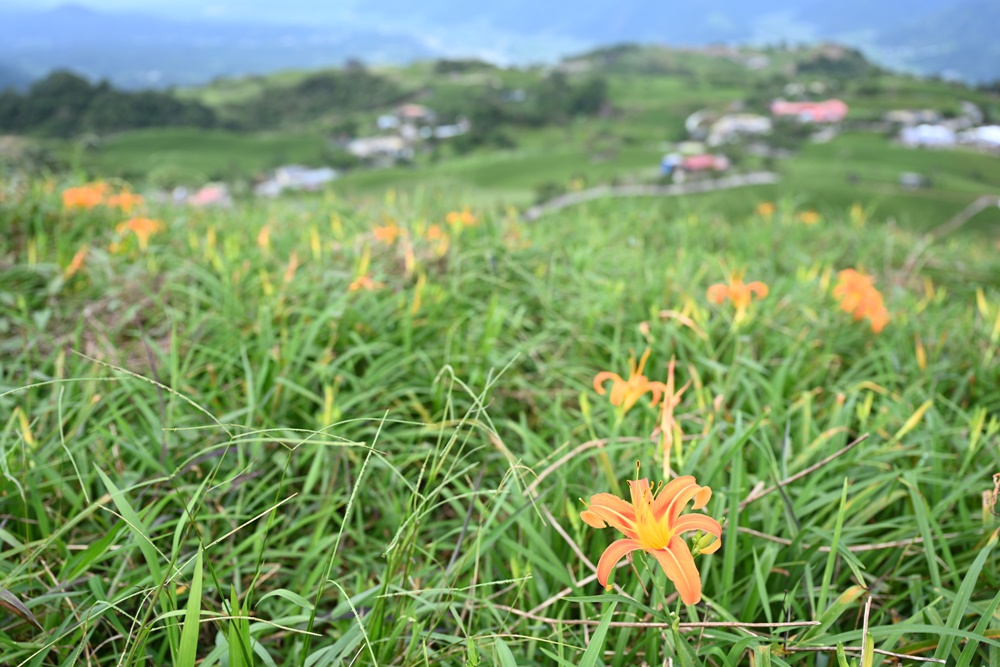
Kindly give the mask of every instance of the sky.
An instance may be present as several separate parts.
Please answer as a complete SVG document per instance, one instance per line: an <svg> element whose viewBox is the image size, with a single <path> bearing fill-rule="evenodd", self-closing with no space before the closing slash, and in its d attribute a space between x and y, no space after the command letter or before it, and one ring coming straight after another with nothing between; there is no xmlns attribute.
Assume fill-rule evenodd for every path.
<svg viewBox="0 0 1000 667"><path fill-rule="evenodd" d="M68 4L78 4L97 10L134 11L176 17L186 17L256 20L299 22L314 19L333 20L350 17L356 0L284 0L278 3L264 0L219 1L175 0L85 0L71 3L64 0L37 0L31 3L20 0L0 0L0 8L15 9L26 9L53 8Z"/></svg>

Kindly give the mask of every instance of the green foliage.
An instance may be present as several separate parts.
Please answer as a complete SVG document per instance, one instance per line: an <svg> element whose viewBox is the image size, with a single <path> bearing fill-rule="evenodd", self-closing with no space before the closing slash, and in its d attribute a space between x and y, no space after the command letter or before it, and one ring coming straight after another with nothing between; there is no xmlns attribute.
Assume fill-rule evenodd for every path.
<svg viewBox="0 0 1000 667"><path fill-rule="evenodd" d="M265 87L257 96L223 109L222 113L244 129L250 130L271 129L312 121L330 114L383 108L404 100L403 90L391 80L362 68L347 68L313 74L290 86Z"/></svg>
<svg viewBox="0 0 1000 667"><path fill-rule="evenodd" d="M868 648L987 664L1000 642L991 620L998 604L997 519L982 502L1000 468L999 266L992 235L964 230L937 241L888 221L889 213L853 221L847 207L828 210L816 225L801 225L795 198L778 199L773 216L756 215L757 194L747 199L598 200L525 225L504 208L476 207L477 224L448 226L445 216L468 202L460 189L381 192L378 198L320 197L212 212L155 207L145 212L166 224L146 251L109 252L119 218L110 211L62 211L58 188L37 182L5 189L0 208L0 432L0 588L25 608L0 617L0 649L4 663L53 666L179 664L213 665L476 664L533 665L746 664L751 654L772 665L821 664L807 649L843 646L842 659L824 654L824 664L881 657ZM613 593L593 582L593 565L616 535L583 524L578 499L608 490L601 453L620 483L640 473L659 480L658 411L643 398L616 427L616 409L591 389L597 371L627 372L629 354L650 347L649 379L662 381L671 358L686 389L676 413L685 435L672 469L715 489L705 512L725 523L721 552L697 557L704 602L682 607L656 563L640 554L615 572ZM840 310L830 291L835 270L860 266L873 274L893 318L879 336ZM736 269L771 290L738 325L728 304L709 305L704 290ZM688 626L687 622L777 622L788 618L817 625L775 630ZM371 230L391 219L409 233L391 246L376 241ZM452 236L442 257L424 236L437 223ZM83 243L89 248L84 266L72 277L64 271ZM816 467L862 432L869 440ZM748 496L812 468L809 472L748 503ZM361 273L385 287L350 291ZM867 638L859 622L867 599L873 598ZM46 629L31 627L25 609Z"/></svg>
<svg viewBox="0 0 1000 667"><path fill-rule="evenodd" d="M140 128L184 126L197 127L210 127L216 124L215 114L211 109L197 102L180 100L168 93L153 91L128 92L116 90L107 83L92 84L84 78L67 71L55 71L32 85L24 95L10 89L0 94L0 132L13 133L33 133L57 137L72 137L84 132L108 133Z"/></svg>

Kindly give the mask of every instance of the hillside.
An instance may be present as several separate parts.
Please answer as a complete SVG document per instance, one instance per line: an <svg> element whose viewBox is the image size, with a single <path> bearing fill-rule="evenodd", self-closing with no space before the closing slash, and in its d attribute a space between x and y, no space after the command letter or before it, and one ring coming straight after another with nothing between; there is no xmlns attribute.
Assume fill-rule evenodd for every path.
<svg viewBox="0 0 1000 667"><path fill-rule="evenodd" d="M738 209L752 198L792 198L822 211L859 203L918 230L944 223L980 196L1000 192L1000 173L995 156L964 150L915 150L899 145L881 118L893 109L924 109L948 117L960 113L962 100L974 103L991 123L1000 117L1000 96L960 84L910 77L880 70L855 52L831 46L800 49L671 49L623 45L573 56L556 71L544 67L503 68L477 61L429 61L359 70L290 71L268 76L228 79L179 92L182 99L212 109L217 125L209 129L154 129L116 133L87 144L48 142L56 154L101 176L122 176L161 187L198 186L209 180L225 180L248 192L253 180L286 163L346 168L332 188L338 192L372 196L388 187L411 191L429 188L465 193L481 202L505 202L525 206L573 188L625 182L658 182L659 161L674 143L687 138L685 119L698 110L767 113L771 99L783 96L787 85L823 85L823 96L837 95L851 110L843 131L816 145L791 135L774 138L788 144L788 156L767 158L736 145L726 148L738 171L771 170L779 174L779 184L711 196ZM379 136L378 119L406 101L434 109L443 124L472 117L472 133L428 145L394 166L366 163L345 153L343 138ZM997 211L989 209L976 215L973 227L996 230ZM899 184L903 174L914 172L927 179L929 186L915 190ZM593 100L580 107L580 94L594 92Z"/></svg>

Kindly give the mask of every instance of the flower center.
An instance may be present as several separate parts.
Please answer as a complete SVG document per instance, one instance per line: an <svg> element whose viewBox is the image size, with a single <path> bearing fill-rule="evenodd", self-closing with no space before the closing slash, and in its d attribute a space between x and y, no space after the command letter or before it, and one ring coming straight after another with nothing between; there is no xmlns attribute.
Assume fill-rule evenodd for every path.
<svg viewBox="0 0 1000 667"><path fill-rule="evenodd" d="M659 522L655 519L650 504L642 503L636 509L637 516L636 521L638 541L645 550L657 550L665 548L669 543L672 536L672 532L665 514Z"/></svg>

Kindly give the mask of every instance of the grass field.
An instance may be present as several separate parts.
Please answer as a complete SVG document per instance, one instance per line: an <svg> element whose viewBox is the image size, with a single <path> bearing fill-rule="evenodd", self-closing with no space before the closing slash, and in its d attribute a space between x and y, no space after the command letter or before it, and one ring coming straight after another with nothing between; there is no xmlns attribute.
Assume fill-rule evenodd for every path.
<svg viewBox="0 0 1000 667"><path fill-rule="evenodd" d="M141 241L111 210L64 210L56 184L38 182L0 197L0 571L0 663L7 665L269 665L317 667L339 665L889 665L921 658L967 667L1000 663L1000 591L994 477L1000 470L1000 267L996 239L963 230L934 241L868 210L830 205L814 225L800 222L805 203L786 193L770 213L751 190L695 199L595 201L524 225L504 207L473 206L473 217L447 214L479 200L456 188L391 191L357 200L341 195L210 212L168 209L143 212L163 222ZM594 493L628 494L627 480L665 481L664 467L713 489L703 513L722 522L720 551L695 556L702 601L685 606L655 558L640 552L613 571L608 592L597 582L596 565L619 531L593 529L580 516ZM673 447L653 432L663 415L645 393L627 412L594 390L595 375L607 370L627 377L630 358L650 351L644 375L665 383L672 358L679 390ZM872 274L891 318L881 334L841 309L836 298L837 271L854 267ZM712 304L705 291L734 270L770 288L739 317L731 303ZM696 550L711 551L712 537L689 533Z"/></svg>
<svg viewBox="0 0 1000 667"><path fill-rule="evenodd" d="M328 140L319 132L297 132L262 134L245 134L226 131L189 128L158 128L128 132L103 139L96 148L82 150L76 145L62 146L61 151L66 160L96 174L111 175L121 178L148 179L154 182L165 177L193 183L201 183L211 179L242 179L290 163L323 164Z"/></svg>

